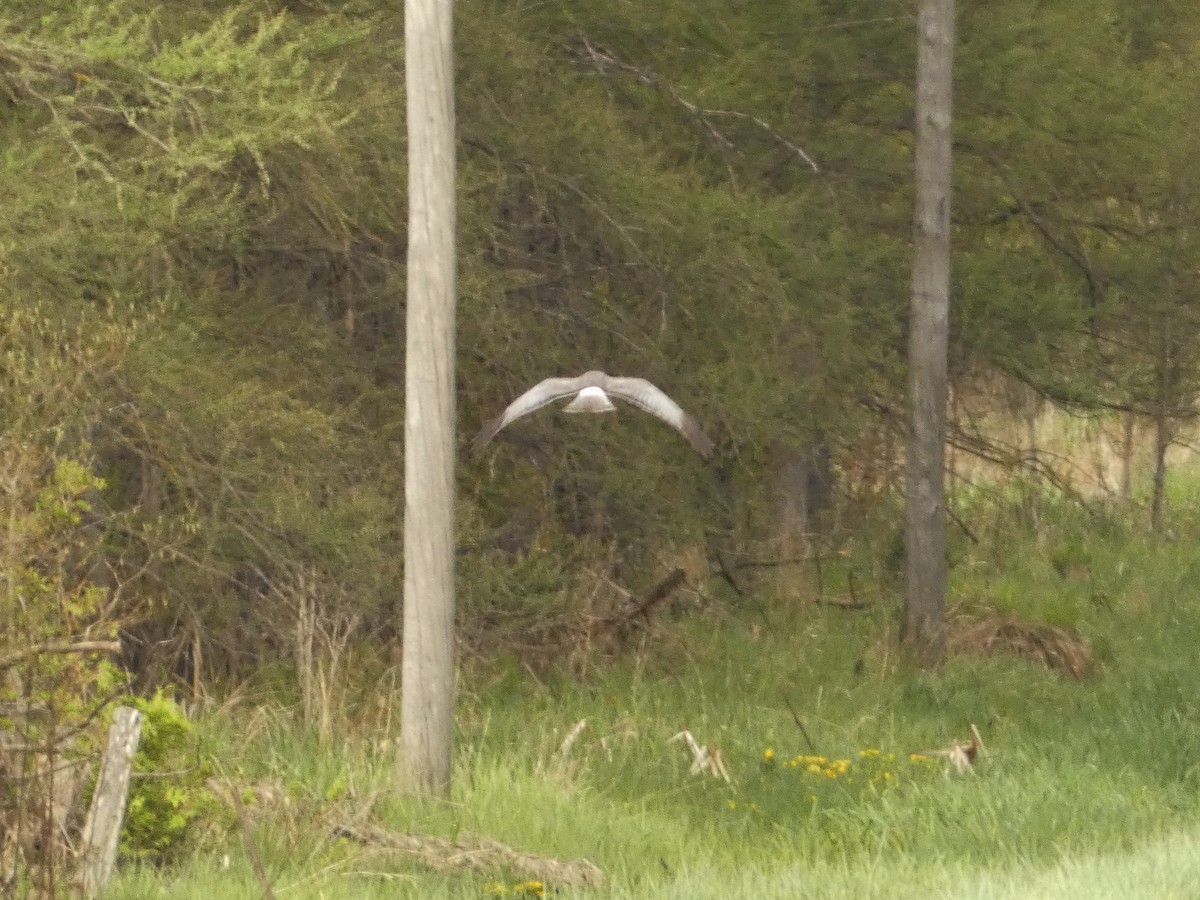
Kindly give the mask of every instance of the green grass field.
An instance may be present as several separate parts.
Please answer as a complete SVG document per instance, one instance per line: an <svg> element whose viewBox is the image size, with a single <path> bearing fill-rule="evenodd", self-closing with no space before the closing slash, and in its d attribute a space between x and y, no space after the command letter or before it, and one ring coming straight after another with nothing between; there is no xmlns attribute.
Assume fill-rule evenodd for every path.
<svg viewBox="0 0 1200 900"><path fill-rule="evenodd" d="M454 796L448 804L390 794L394 728L392 682L363 687L331 738L323 743L300 727L282 692L245 693L202 717L203 752L248 783L276 785L271 803L246 790L252 840L277 897L521 897L516 873L442 874L332 836L330 822L364 816L388 828L449 837L468 831L558 859L589 858L607 874L601 889L558 888L556 896L612 897L925 898L1197 897L1200 891L1200 682L1195 661L1200 641L1200 547L1178 523L1174 541L1155 541L1116 522L1050 510L1030 536L954 547L953 597L1078 629L1095 647L1099 671L1079 682L1013 657L956 657L936 676L883 665L879 639L895 618L894 586L872 591L884 600L866 613L800 603L782 607L764 595L718 610L661 617L640 647L581 682L563 675L535 674L513 660L470 665L461 679ZM126 862L111 897L262 897L240 829L200 824L174 862L154 869ZM947 775L942 760L913 760L909 754L969 737L974 723L989 750L972 776ZM670 738L686 725L700 741L718 744L735 782L689 775L690 753ZM567 730L584 717L589 723L565 758L556 752ZM996 521L997 536L1022 531ZM811 747L788 707L802 719ZM832 590L840 573L825 573Z"/></svg>

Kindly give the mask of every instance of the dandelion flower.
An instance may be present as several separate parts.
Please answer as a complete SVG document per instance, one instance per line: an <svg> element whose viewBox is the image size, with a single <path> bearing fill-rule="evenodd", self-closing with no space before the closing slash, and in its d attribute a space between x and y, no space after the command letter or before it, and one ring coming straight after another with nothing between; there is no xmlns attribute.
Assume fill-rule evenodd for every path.
<svg viewBox="0 0 1200 900"><path fill-rule="evenodd" d="M766 747L763 752L763 757L766 762L772 762L775 757L775 751L770 747Z"/></svg>

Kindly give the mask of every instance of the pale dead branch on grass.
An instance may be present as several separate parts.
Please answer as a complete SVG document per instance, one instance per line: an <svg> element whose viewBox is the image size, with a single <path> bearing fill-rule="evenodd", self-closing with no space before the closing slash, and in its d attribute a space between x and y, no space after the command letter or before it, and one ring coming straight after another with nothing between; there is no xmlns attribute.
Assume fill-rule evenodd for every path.
<svg viewBox="0 0 1200 900"><path fill-rule="evenodd" d="M417 835L389 830L380 826L339 824L332 829L334 836L348 839L368 849L407 856L436 871L451 872L467 869L482 873L508 870L523 879L539 880L548 884L569 887L598 887L606 881L603 871L588 859L565 860L524 852L488 838L461 832L453 839Z"/></svg>
<svg viewBox="0 0 1200 900"><path fill-rule="evenodd" d="M946 759L947 763L946 775L953 773L961 775L975 774L975 762L980 755L988 755L977 727L971 723L972 738L968 741L953 740L946 748L921 751L919 755Z"/></svg>
<svg viewBox="0 0 1200 900"><path fill-rule="evenodd" d="M714 777L722 779L731 784L733 780L723 760L719 746L715 744L707 745L701 745L689 730L685 728L669 739L668 743L683 741L692 755L692 763L689 769L689 775L701 775L707 773Z"/></svg>
<svg viewBox="0 0 1200 900"><path fill-rule="evenodd" d="M588 723L586 718L576 723L566 736L559 746L558 753L559 757L564 758L568 755L580 735L586 728Z"/></svg>

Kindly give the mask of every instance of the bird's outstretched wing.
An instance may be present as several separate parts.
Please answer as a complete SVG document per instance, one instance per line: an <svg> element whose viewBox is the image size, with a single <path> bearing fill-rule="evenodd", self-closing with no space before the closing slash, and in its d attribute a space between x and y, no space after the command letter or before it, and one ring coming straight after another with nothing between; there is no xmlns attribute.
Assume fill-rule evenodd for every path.
<svg viewBox="0 0 1200 900"><path fill-rule="evenodd" d="M663 420L681 433L703 458L711 457L714 447L713 443L690 416L664 392L646 379L627 377L609 377L602 388L612 395L618 397Z"/></svg>
<svg viewBox="0 0 1200 900"><path fill-rule="evenodd" d="M485 423L472 442L471 453L476 452L492 440L499 431L515 420L559 399L573 395L586 386L586 375L573 378L547 378L525 392L512 402L500 416Z"/></svg>

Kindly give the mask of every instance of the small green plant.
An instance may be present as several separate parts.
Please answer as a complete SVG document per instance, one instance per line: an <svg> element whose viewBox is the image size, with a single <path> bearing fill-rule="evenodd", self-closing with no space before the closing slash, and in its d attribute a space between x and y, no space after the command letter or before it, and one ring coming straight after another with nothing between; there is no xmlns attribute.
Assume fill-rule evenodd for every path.
<svg viewBox="0 0 1200 900"><path fill-rule="evenodd" d="M141 740L134 766L135 772L129 798L122 840L122 852L137 859L159 862L168 858L180 845L194 822L217 812L219 804L206 783L211 773L198 754L194 727L178 704L160 690L152 698L135 698L129 702L143 713Z"/></svg>

